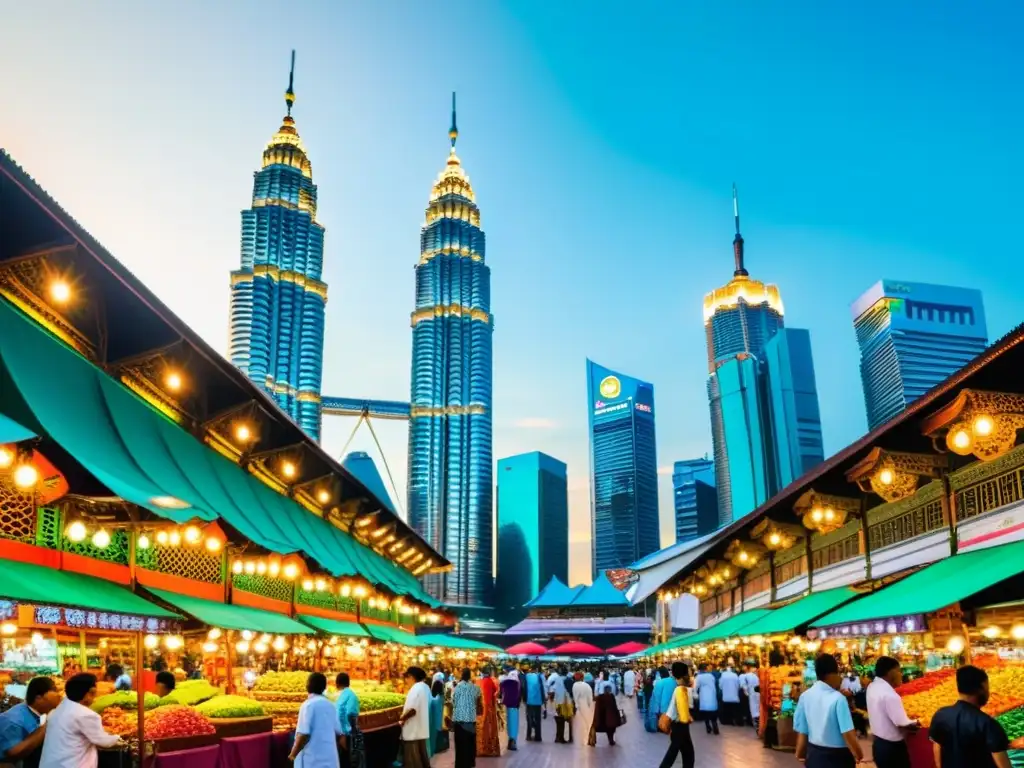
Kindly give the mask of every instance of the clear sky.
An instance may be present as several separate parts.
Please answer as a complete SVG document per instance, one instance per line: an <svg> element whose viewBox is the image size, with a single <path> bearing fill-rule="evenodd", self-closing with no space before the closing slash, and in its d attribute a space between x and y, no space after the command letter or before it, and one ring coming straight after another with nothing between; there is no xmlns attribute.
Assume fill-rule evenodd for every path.
<svg viewBox="0 0 1024 768"><path fill-rule="evenodd" d="M459 153L475 187L487 237L495 322L495 458L540 449L569 463L573 577L590 579L586 356L655 384L663 544L672 543L670 464L711 451L701 296L731 277L731 183L738 183L751 276L780 285L789 326L811 329L827 454L837 451L867 430L849 304L880 277L959 284L982 289L993 340L1022 320L1018 237L1024 173L1021 28L1024 7L1017 2L832 2L735 0L730 3L452 0L438 4L407 0L296 2L0 2L0 143L103 243L217 348L227 349L228 272L239 263L239 211L247 206L261 150L281 121L290 49L297 48L296 123L311 155L326 238L327 322L325 394L408 399L413 269L429 186L446 159L450 91L459 91ZM377 427L405 504L406 428L389 422ZM353 424L336 420L326 424L325 445L340 453ZM365 428L351 444L378 456Z"/></svg>

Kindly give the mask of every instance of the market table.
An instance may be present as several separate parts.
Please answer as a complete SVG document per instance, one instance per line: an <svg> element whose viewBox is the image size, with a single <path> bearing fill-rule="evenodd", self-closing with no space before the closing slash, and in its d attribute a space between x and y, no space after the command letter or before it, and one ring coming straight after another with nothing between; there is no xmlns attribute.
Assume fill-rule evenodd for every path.
<svg viewBox="0 0 1024 768"><path fill-rule="evenodd" d="M219 742L221 750L219 768L269 768L272 764L272 740L270 732L245 736L224 738Z"/></svg>
<svg viewBox="0 0 1024 768"><path fill-rule="evenodd" d="M934 768L934 761L932 747L932 743L929 738L927 728L921 728L921 729L908 733L906 738L910 759L911 768Z"/></svg>
<svg viewBox="0 0 1024 768"><path fill-rule="evenodd" d="M219 768L221 749L220 744L199 748L156 754L147 761L148 768Z"/></svg>
<svg viewBox="0 0 1024 768"><path fill-rule="evenodd" d="M276 731L270 734L271 740L271 764L275 766L288 764L288 759L294 738L294 731Z"/></svg>

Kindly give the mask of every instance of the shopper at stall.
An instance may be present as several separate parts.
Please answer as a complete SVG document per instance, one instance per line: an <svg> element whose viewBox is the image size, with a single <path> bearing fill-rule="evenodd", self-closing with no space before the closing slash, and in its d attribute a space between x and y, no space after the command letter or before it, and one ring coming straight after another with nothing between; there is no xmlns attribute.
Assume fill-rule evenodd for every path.
<svg viewBox="0 0 1024 768"><path fill-rule="evenodd" d="M721 722L726 725L743 726L744 716L742 711L740 697L741 688L739 676L730 664L722 673L718 681L722 704Z"/></svg>
<svg viewBox="0 0 1024 768"><path fill-rule="evenodd" d="M404 676L408 691L403 710L398 722L402 730L402 759L404 768L429 768L430 760L428 753L427 742L430 737L429 711L431 695L430 689L426 683L426 672L421 668L413 666L407 669Z"/></svg>
<svg viewBox="0 0 1024 768"><path fill-rule="evenodd" d="M97 677L88 673L81 673L69 679L65 685L65 698L48 716L39 768L96 768L98 761L98 747L112 747L120 743L120 737L105 732L100 715L89 708L96 697Z"/></svg>
<svg viewBox="0 0 1024 768"><path fill-rule="evenodd" d="M463 669L461 679L452 694L452 718L455 747L455 768L474 768L476 755L476 733L477 717L483 713L480 689L472 681L472 675L470 669Z"/></svg>
<svg viewBox="0 0 1024 768"><path fill-rule="evenodd" d="M981 710L988 701L990 693L988 677L985 671L973 666L967 665L956 670L956 677L959 700L953 705L939 709L933 716L928 734L933 744L933 754L936 768L1010 768L1011 763L1007 754L1009 742L1005 732L999 722Z"/></svg>
<svg viewBox="0 0 1024 768"><path fill-rule="evenodd" d="M333 705L324 695L327 688L327 678L321 673L315 672L310 674L307 680L307 699L299 708L295 739L289 757L296 767L303 768L339 768L339 740L341 730Z"/></svg>
<svg viewBox="0 0 1024 768"><path fill-rule="evenodd" d="M718 687L715 675L709 671L707 664L701 664L695 682L696 691L700 713L704 721L707 733L719 735L718 714L719 705L718 698ZM674 687L668 690L674 695ZM674 686L674 682L669 685Z"/></svg>
<svg viewBox="0 0 1024 768"><path fill-rule="evenodd" d="M906 731L918 728L920 723L907 717L901 698L894 688L902 682L902 673L900 663L892 657L882 656L875 663L875 679L866 688L867 718L871 725L873 737L873 758L878 768L910 768L910 758L905 738Z"/></svg>
<svg viewBox="0 0 1024 768"><path fill-rule="evenodd" d="M106 666L105 677L105 681L113 684L115 691L132 691L132 680L130 676L126 674L123 668L120 664L113 663Z"/></svg>
<svg viewBox="0 0 1024 768"><path fill-rule="evenodd" d="M173 673L166 671L158 672L155 678L155 691L158 696L162 698L173 692L176 686L176 679Z"/></svg>
<svg viewBox="0 0 1024 768"><path fill-rule="evenodd" d="M348 768L356 762L353 758L361 748L361 738L358 733L358 719L360 707L359 699L351 687L349 673L341 672L336 677L336 684L339 694L336 704L336 714L341 734L339 741L341 749L340 758L341 768Z"/></svg>
<svg viewBox="0 0 1024 768"><path fill-rule="evenodd" d="M842 680L835 657L829 654L820 654L815 661L815 671L817 682L799 696L793 719L793 727L797 734L796 757L806 761L806 768L850 768L863 759L862 751L854 729L848 700L839 690Z"/></svg>
<svg viewBox="0 0 1024 768"><path fill-rule="evenodd" d="M683 662L674 662L672 668L672 678L675 684L671 702L663 716L669 720L670 745L661 763L659 768L670 768L675 762L677 756L681 755L684 768L695 768L695 755L690 730L692 719L689 706L689 670Z"/></svg>
<svg viewBox="0 0 1024 768"><path fill-rule="evenodd" d="M0 715L0 761L9 761L19 768L36 768L39 764L45 732L45 725L41 725L41 718L56 708L61 703L61 697L52 678L41 676L32 679L28 684L24 702L16 705Z"/></svg>
<svg viewBox="0 0 1024 768"><path fill-rule="evenodd" d="M544 692L544 680L538 664L526 676L526 703L527 741L542 741L541 726L542 719L541 714L544 704L545 697Z"/></svg>
<svg viewBox="0 0 1024 768"><path fill-rule="evenodd" d="M506 674L499 687L501 704L505 707L507 724L508 744L508 751L516 751L519 728L519 709L522 690L518 671L512 668L508 668Z"/></svg>

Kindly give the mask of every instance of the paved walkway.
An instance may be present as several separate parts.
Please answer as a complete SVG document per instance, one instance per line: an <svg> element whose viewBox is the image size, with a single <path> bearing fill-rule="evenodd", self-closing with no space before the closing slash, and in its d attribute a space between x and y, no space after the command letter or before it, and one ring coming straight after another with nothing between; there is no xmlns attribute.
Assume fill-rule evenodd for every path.
<svg viewBox="0 0 1024 768"><path fill-rule="evenodd" d="M542 722L543 743L525 742L525 717L521 716L519 749L515 752L502 754L501 758L477 758L477 768L657 768L668 746L668 736L659 733L651 734L646 732L635 706L627 711L627 724L616 733L616 747L609 746L605 735L598 735L598 747L585 747L585 739L576 735L576 743L569 745L554 744L554 720L550 717ZM721 736L707 736L701 723L695 723L692 730L697 768L800 768L793 754L763 748L752 729L723 727ZM434 757L431 768L453 768L454 752L450 750ZM677 759L676 766L681 768L682 761Z"/></svg>

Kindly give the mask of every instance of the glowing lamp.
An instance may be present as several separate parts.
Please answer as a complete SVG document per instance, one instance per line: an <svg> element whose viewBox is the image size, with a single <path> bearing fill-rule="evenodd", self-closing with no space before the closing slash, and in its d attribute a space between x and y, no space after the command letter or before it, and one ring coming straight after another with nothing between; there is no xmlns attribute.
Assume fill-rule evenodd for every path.
<svg viewBox="0 0 1024 768"><path fill-rule="evenodd" d="M895 474L892 469L885 468L878 474L878 479L881 484L887 486L892 485L895 479Z"/></svg>
<svg viewBox="0 0 1024 768"><path fill-rule="evenodd" d="M39 477L38 471L32 464L21 464L15 469L13 477L15 485L20 489L25 490L33 488L38 481Z"/></svg>
<svg viewBox="0 0 1024 768"><path fill-rule="evenodd" d="M825 516L824 511L820 508L817 507L812 510L811 515L812 520L817 523L822 522Z"/></svg>
<svg viewBox="0 0 1024 768"><path fill-rule="evenodd" d="M326 581L322 578L318 578L315 582L316 591L321 592L326 589Z"/></svg>
<svg viewBox="0 0 1024 768"><path fill-rule="evenodd" d="M259 641L253 645L253 649L256 653L261 654L265 654L268 650L268 646L265 642Z"/></svg>
<svg viewBox="0 0 1024 768"><path fill-rule="evenodd" d="M957 655L964 651L965 645L964 638L959 636L952 636L947 640L946 649L951 653Z"/></svg>
<svg viewBox="0 0 1024 768"><path fill-rule="evenodd" d="M346 598L350 597L352 592L352 588L350 584L346 583L341 586L340 591L340 595Z"/></svg>
<svg viewBox="0 0 1024 768"><path fill-rule="evenodd" d="M331 497L330 492L325 489L321 489L317 494L317 498L320 504L325 504L329 502Z"/></svg>
<svg viewBox="0 0 1024 768"><path fill-rule="evenodd" d="M0 446L0 470L8 470L15 460L16 456L15 452L9 446Z"/></svg>
<svg viewBox="0 0 1024 768"><path fill-rule="evenodd" d="M249 427L244 424L240 424L235 429L235 437L238 442L248 442L252 437L252 433Z"/></svg>
<svg viewBox="0 0 1024 768"><path fill-rule="evenodd" d="M301 585L303 590L307 592L311 592L314 587L314 583L312 579L306 579L303 580Z"/></svg>
<svg viewBox="0 0 1024 768"><path fill-rule="evenodd" d="M353 595L357 598L363 598L366 596L367 592L366 588L361 585L357 585L353 591Z"/></svg>
<svg viewBox="0 0 1024 768"><path fill-rule="evenodd" d="M145 534L141 534L138 538L136 544L137 548L142 550L146 550L150 548L151 544L149 537Z"/></svg>
<svg viewBox="0 0 1024 768"><path fill-rule="evenodd" d="M232 572L235 574L242 574L244 569L244 563L240 560L235 560L232 566Z"/></svg>
<svg viewBox="0 0 1024 768"><path fill-rule="evenodd" d="M237 642L235 647L238 653L243 654L248 654L250 646L248 641L242 640Z"/></svg>
<svg viewBox="0 0 1024 768"><path fill-rule="evenodd" d="M70 284L66 281L62 279L55 279L50 283L49 290L49 294L52 301L58 304L65 304L69 302L72 296L72 290Z"/></svg>
<svg viewBox="0 0 1024 768"><path fill-rule="evenodd" d="M208 654L212 654L217 652L220 648L216 642L205 642L202 647L204 652Z"/></svg>
<svg viewBox="0 0 1024 768"><path fill-rule="evenodd" d="M738 559L742 562L745 563L749 560L749 556L747 552L741 550L738 555Z"/></svg>
<svg viewBox="0 0 1024 768"><path fill-rule="evenodd" d="M268 573L271 578L276 578L280 574L281 566L280 562L277 558L272 558L268 564Z"/></svg>
<svg viewBox="0 0 1024 768"><path fill-rule="evenodd" d="M991 435L994 430L994 421L992 417L987 414L979 414L974 420L972 426L974 434L980 437L987 437Z"/></svg>
<svg viewBox="0 0 1024 768"><path fill-rule="evenodd" d="M251 560L245 563L245 570L246 574L250 575L254 575L256 572L256 563Z"/></svg>
<svg viewBox="0 0 1024 768"><path fill-rule="evenodd" d="M947 432L947 447L953 452L959 455L964 456L969 455L972 451L973 440L971 435L962 427Z"/></svg>
<svg viewBox="0 0 1024 768"><path fill-rule="evenodd" d="M164 639L164 644L167 649L173 651L181 648L183 644L183 640L179 637L173 635L169 635Z"/></svg>
<svg viewBox="0 0 1024 768"><path fill-rule="evenodd" d="M221 630L217 628L211 628L208 633L208 639L212 641L218 640L221 636Z"/></svg>
<svg viewBox="0 0 1024 768"><path fill-rule="evenodd" d="M297 578L299 574L299 566L294 562L288 562L284 564L282 571L285 578L289 580L293 580Z"/></svg>
<svg viewBox="0 0 1024 768"><path fill-rule="evenodd" d="M110 544L111 540L110 534L104 529L99 529L93 536L91 541L92 545L99 549L104 549Z"/></svg>
<svg viewBox="0 0 1024 768"><path fill-rule="evenodd" d="M0 624L0 634L7 636L11 636L17 633L18 627L16 623L10 622L5 622L2 624Z"/></svg>
<svg viewBox="0 0 1024 768"><path fill-rule="evenodd" d="M777 532L772 532L769 537L769 541L770 545L774 546L778 546L781 542L781 535Z"/></svg>
<svg viewBox="0 0 1024 768"><path fill-rule="evenodd" d="M295 464L289 461L284 461L281 466L281 469L283 476L290 479L295 477L297 470Z"/></svg>
<svg viewBox="0 0 1024 768"><path fill-rule="evenodd" d="M163 546L167 546L169 542L169 534L165 531L159 531L156 536L157 544Z"/></svg>
<svg viewBox="0 0 1024 768"><path fill-rule="evenodd" d="M1015 624L1011 629L1011 636L1016 640L1024 640L1024 624Z"/></svg>
<svg viewBox="0 0 1024 768"><path fill-rule="evenodd" d="M145 636L144 641L144 645L146 649L152 650L156 648L158 644L159 640L157 636L151 634Z"/></svg>
<svg viewBox="0 0 1024 768"><path fill-rule="evenodd" d="M81 543L86 537L88 532L86 526L80 521L75 521L68 526L66 533L68 539L75 543Z"/></svg>
<svg viewBox="0 0 1024 768"><path fill-rule="evenodd" d="M202 534L199 528L193 525L190 525L185 529L184 536L185 541L189 544L198 544L202 538Z"/></svg>
<svg viewBox="0 0 1024 768"><path fill-rule="evenodd" d="M987 626L982 631L982 635L987 639L992 640L998 638L1002 632L998 626Z"/></svg>
<svg viewBox="0 0 1024 768"><path fill-rule="evenodd" d="M208 537L205 542L205 547L209 553L215 553L219 552L222 546L221 542L218 538L214 537Z"/></svg>
<svg viewBox="0 0 1024 768"><path fill-rule="evenodd" d="M256 566L256 570L257 574L261 575L265 575L268 571L268 567L267 563L263 560L259 560Z"/></svg>
<svg viewBox="0 0 1024 768"><path fill-rule="evenodd" d="M181 542L181 537L180 533L176 530L172 530L168 536L168 541L171 546L179 546Z"/></svg>
<svg viewBox="0 0 1024 768"><path fill-rule="evenodd" d="M287 642L283 637L279 636L273 640L272 647L276 652L283 652L287 647Z"/></svg>
<svg viewBox="0 0 1024 768"><path fill-rule="evenodd" d="M172 392L177 392L182 388L183 382L181 375L175 371L171 371L166 374L164 381L167 389Z"/></svg>
<svg viewBox="0 0 1024 768"><path fill-rule="evenodd" d="M252 631L248 630L244 630L241 634L242 639L247 641L251 641L253 639L253 635Z"/></svg>

